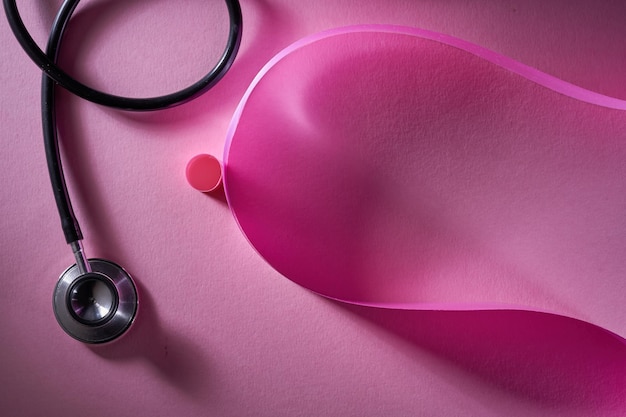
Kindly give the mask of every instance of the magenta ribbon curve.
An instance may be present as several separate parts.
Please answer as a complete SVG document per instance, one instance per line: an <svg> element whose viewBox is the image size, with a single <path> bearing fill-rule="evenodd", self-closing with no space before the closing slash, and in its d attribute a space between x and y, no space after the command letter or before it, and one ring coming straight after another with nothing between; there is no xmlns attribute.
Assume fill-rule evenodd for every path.
<svg viewBox="0 0 626 417"><path fill-rule="evenodd" d="M276 55L256 76L241 101L230 125L224 156L224 184L230 208L246 238L265 260L285 277L325 297L358 305L407 310L520 310L544 312L586 321L623 337L626 329L622 322L626 240L626 131L626 101L586 90L477 45L447 35L414 28L382 25L362 25L329 30L300 40Z"/></svg>

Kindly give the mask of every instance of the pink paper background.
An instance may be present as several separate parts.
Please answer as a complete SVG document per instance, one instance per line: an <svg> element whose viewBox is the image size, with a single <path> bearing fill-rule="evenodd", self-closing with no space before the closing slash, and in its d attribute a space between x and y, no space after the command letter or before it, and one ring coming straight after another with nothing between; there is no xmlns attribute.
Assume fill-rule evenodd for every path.
<svg viewBox="0 0 626 417"><path fill-rule="evenodd" d="M89 348L67 337L55 322L50 305L55 280L72 259L60 232L45 168L39 121L39 72L20 49L3 19L0 28L2 163L2 215L0 321L4 344L0 351L0 408L5 415L83 415L288 416L297 415L388 416L426 415L519 416L620 416L625 414L626 352L622 341L599 328L572 319L523 311L471 312L401 312L343 305L312 294L276 273L248 244L222 199L203 196L185 184L184 164L202 151L221 156L230 119L252 78L275 53L302 37L326 28L359 23L391 23L427 28L469 40L585 88L626 99L624 38L626 7L622 2L511 1L321 1L313 2L244 0L244 39L239 58L222 83L198 100L167 112L136 114L117 112L64 96L60 105L63 148L68 150L67 170L89 255L114 259L131 272L140 286L142 303L136 327L117 344ZM225 6L197 0L183 5L164 1L93 1L84 1L68 34L62 58L74 73L113 92L141 95L170 91L198 77L219 52L225 39ZM585 310L591 320L624 337L623 282L597 282L601 298L590 295ZM18 3L34 36L42 43L59 1L25 2ZM621 229L607 246L613 265L624 265L617 257L625 252L626 240ZM564 291L583 291L574 280Z"/></svg>

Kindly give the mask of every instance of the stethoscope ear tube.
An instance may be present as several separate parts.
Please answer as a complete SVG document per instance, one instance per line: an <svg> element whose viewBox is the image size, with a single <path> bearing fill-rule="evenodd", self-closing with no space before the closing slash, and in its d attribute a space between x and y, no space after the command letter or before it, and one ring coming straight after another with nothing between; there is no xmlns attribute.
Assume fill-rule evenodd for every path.
<svg viewBox="0 0 626 417"><path fill-rule="evenodd" d="M99 344L111 341L123 335L134 321L138 308L138 298L136 288L129 274L121 267L113 262L101 259L89 259L91 272L81 273L77 264L73 265L62 273L56 286L53 296L53 307L55 316L59 324L68 335L82 342L92 344Z"/></svg>
<svg viewBox="0 0 626 417"><path fill-rule="evenodd" d="M199 96L212 87L225 75L234 61L240 45L242 36L242 14L240 5L238 0L226 0L230 21L228 40L222 55L213 68L202 78L188 87L172 93L161 96L146 98L138 98L119 96L100 91L82 83L69 75L57 65L56 60L51 54L45 54L33 39L26 28L19 13L15 0L3 0L4 9L10 26L16 38L24 50L39 67L43 71L58 84L74 94L86 100L105 106L129 110L145 111L162 109L171 107L181 104ZM52 32L58 31L60 39L64 30L80 0L65 0L61 6L53 24Z"/></svg>
<svg viewBox="0 0 626 417"><path fill-rule="evenodd" d="M130 275L120 266L112 262L100 259L87 259L82 249L83 236L73 210L63 171L58 141L55 105L55 82L72 93L94 103L116 108L141 111L162 109L181 104L198 96L214 86L225 74L231 66L240 46L242 34L242 19L241 8L238 0L226 0L230 21L228 40L225 50L215 66L200 80L184 89L162 96L147 98L134 98L112 95L92 88L74 79L57 66L57 57L66 26L80 0L64 0L56 16L49 36L46 53L41 50L29 34L19 14L15 0L3 0L4 8L11 28L22 47L31 58L43 70L41 100L44 143L49 174L66 242L71 246L77 262L61 274L53 295L53 306L55 317L65 332L77 340L87 343L103 343L111 341L124 333L134 321L138 305L137 291Z"/></svg>

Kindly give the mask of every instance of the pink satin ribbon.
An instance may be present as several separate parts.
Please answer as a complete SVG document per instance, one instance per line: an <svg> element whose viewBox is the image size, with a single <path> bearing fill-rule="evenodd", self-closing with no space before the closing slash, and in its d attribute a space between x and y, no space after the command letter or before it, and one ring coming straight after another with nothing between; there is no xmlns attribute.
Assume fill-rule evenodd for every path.
<svg viewBox="0 0 626 417"><path fill-rule="evenodd" d="M626 120L626 102L581 88L474 44L447 35L414 28L380 25L363 25L330 30L300 40L276 55L257 75L239 105L230 126L224 157L224 183L229 205L243 233L260 255L285 277L321 295L344 302L375 307L414 310L521 310L546 312L582 320L619 334L625 329L615 317L624 313L621 303L626 259Z"/></svg>

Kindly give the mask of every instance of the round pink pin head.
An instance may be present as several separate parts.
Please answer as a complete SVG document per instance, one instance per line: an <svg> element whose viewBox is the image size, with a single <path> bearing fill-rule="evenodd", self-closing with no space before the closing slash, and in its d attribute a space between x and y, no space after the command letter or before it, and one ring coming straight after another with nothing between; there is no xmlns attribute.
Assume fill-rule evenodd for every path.
<svg viewBox="0 0 626 417"><path fill-rule="evenodd" d="M189 184L195 189L202 192L211 192L215 190L221 185L222 179L222 167L220 161L211 155L205 154L199 154L192 158L188 163L186 169L186 177Z"/></svg>

